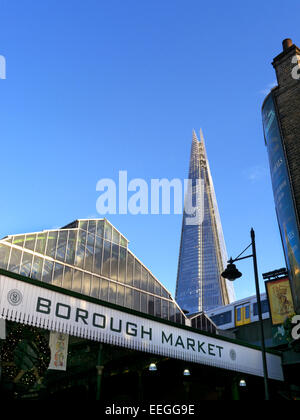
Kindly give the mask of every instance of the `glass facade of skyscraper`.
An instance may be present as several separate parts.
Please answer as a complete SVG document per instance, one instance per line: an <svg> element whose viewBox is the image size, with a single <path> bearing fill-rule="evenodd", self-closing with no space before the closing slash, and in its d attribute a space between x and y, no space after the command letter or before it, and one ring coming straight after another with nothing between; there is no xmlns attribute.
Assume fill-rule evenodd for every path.
<svg viewBox="0 0 300 420"><path fill-rule="evenodd" d="M214 189L206 154L202 133L200 143L194 132L193 137L189 170L189 178L192 184L192 206L198 210L200 216L197 224L189 224L190 214L184 213L183 217L179 259L176 292L176 300L182 308L192 314L210 309L230 303L235 299L233 287L221 275L227 260L227 256Z"/></svg>
<svg viewBox="0 0 300 420"><path fill-rule="evenodd" d="M185 316L174 300L166 289L128 248L128 240L121 234L105 219L92 219L90 220L78 220L60 229L8 236L0 241L0 268L30 278L71 290L75 292L168 320L184 324Z"/></svg>

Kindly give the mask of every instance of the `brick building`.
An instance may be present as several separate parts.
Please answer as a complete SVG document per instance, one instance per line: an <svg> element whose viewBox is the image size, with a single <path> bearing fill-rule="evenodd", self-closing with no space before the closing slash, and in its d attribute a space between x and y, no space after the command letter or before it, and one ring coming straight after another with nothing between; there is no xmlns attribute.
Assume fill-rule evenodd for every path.
<svg viewBox="0 0 300 420"><path fill-rule="evenodd" d="M300 238L299 234L300 228L300 49L289 39L284 39L283 44L283 51L275 57L272 64L275 70L278 84L265 99L262 108L263 123L265 139L268 152L273 190L276 211L286 262L289 272L296 313L300 313Z"/></svg>

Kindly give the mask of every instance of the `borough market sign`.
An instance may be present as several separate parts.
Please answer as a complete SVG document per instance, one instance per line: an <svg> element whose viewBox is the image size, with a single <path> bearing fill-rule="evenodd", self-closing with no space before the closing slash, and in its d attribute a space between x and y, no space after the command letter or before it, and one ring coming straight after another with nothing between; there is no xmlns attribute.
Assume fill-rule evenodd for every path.
<svg viewBox="0 0 300 420"><path fill-rule="evenodd" d="M114 345L166 356L193 362L256 375L263 376L262 357L259 349L254 348L239 344L232 340L221 339L216 335L203 334L191 328L168 323L162 320L149 318L126 310L121 310L85 299L71 296L44 286L38 286L6 276L0 275L0 318L35 326L52 331L56 331ZM281 362L281 357L277 354L267 352L268 374L270 378L283 381Z"/></svg>

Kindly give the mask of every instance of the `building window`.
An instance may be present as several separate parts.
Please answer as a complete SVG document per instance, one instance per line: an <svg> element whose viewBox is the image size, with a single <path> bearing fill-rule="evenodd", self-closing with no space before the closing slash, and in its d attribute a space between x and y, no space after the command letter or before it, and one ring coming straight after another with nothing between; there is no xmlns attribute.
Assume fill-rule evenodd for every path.
<svg viewBox="0 0 300 420"><path fill-rule="evenodd" d="M53 277L53 284L54 284L58 286L62 286L62 281L64 266L62 264L56 263L55 264L55 265Z"/></svg>
<svg viewBox="0 0 300 420"><path fill-rule="evenodd" d="M12 272L19 273L20 267L21 257L23 252L17 249L12 249L10 259L9 266L8 270Z"/></svg>
<svg viewBox="0 0 300 420"><path fill-rule="evenodd" d="M32 264L33 260L33 255L25 252L23 254L22 261L21 265L20 274L27 277L30 277L31 273Z"/></svg>
<svg viewBox="0 0 300 420"><path fill-rule="evenodd" d="M55 258L56 250L57 236L57 232L55 231L51 231L48 233L47 248L46 254L51 257L54 258Z"/></svg>
<svg viewBox="0 0 300 420"><path fill-rule="evenodd" d="M232 311L228 311L215 315L211 316L210 319L218 326L233 322L232 321Z"/></svg>
<svg viewBox="0 0 300 420"><path fill-rule="evenodd" d="M91 296L96 297L94 298L99 298L100 286L100 279L98 277L94 276L92 276L91 294Z"/></svg>
<svg viewBox="0 0 300 420"><path fill-rule="evenodd" d="M107 241L104 241L103 258L102 275L106 277L110 277L110 266L111 248L111 243Z"/></svg>
<svg viewBox="0 0 300 420"><path fill-rule="evenodd" d="M101 279L101 284L100 295L100 299L106 301L108 301L108 281L104 279Z"/></svg>
<svg viewBox="0 0 300 420"><path fill-rule="evenodd" d="M108 297L109 302L114 303L116 303L117 287L117 285L115 283L111 282L109 282L109 299Z"/></svg>
<svg viewBox="0 0 300 420"><path fill-rule="evenodd" d="M264 313L268 313L269 311L269 307L268 300L262 300L261 302L261 306L262 314ZM253 305L253 314L254 316L258 316L258 306L256 301Z"/></svg>
<svg viewBox="0 0 300 420"><path fill-rule="evenodd" d="M52 284L52 278L54 263L51 261L45 259L43 269L42 281L46 283Z"/></svg>
<svg viewBox="0 0 300 420"><path fill-rule="evenodd" d="M136 311L140 311L140 292L136 290L133 290L133 309L138 310Z"/></svg>
<svg viewBox="0 0 300 420"><path fill-rule="evenodd" d="M74 272L73 280L72 285L72 290L73 290L77 292L81 293L82 283L82 279L83 273L80 271L75 269Z"/></svg>

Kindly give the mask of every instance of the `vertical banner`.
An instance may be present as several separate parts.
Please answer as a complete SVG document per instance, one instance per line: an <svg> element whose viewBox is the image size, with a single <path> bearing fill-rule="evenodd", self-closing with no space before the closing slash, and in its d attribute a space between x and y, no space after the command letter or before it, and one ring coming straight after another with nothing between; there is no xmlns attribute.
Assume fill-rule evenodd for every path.
<svg viewBox="0 0 300 420"><path fill-rule="evenodd" d="M6 339L6 320L1 318L0 319L0 339Z"/></svg>
<svg viewBox="0 0 300 420"><path fill-rule="evenodd" d="M68 345L69 335L57 332L50 332L49 345L51 352L51 360L48 369L61 370L65 371L67 366L67 361Z"/></svg>

